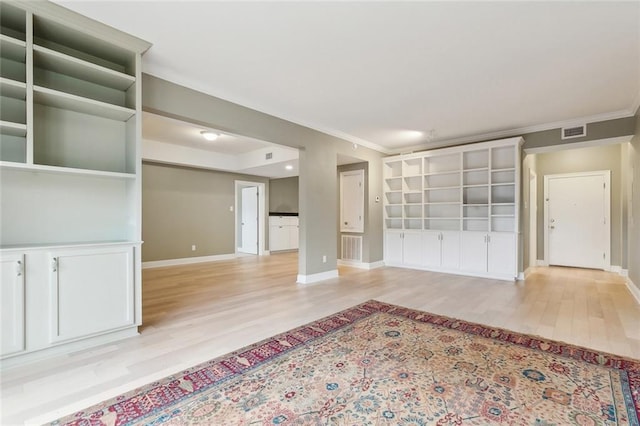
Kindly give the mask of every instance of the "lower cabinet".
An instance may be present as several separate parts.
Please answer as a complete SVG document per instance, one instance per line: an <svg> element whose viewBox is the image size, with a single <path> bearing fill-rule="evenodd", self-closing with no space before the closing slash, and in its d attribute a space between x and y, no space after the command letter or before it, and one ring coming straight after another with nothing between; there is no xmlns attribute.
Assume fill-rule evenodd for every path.
<svg viewBox="0 0 640 426"><path fill-rule="evenodd" d="M98 251L72 250L51 251L52 266L51 279L51 342L57 342L79 338L134 325L134 296L133 251L125 248L112 248Z"/></svg>
<svg viewBox="0 0 640 426"><path fill-rule="evenodd" d="M509 280L515 279L517 275L517 233L495 233L464 231L413 231L387 230L385 234L385 263L390 266L403 266L438 271L490 277Z"/></svg>
<svg viewBox="0 0 640 426"><path fill-rule="evenodd" d="M463 271L481 274L486 274L490 276L515 278L517 275L517 241L516 234L511 233L462 232L461 268Z"/></svg>
<svg viewBox="0 0 640 426"><path fill-rule="evenodd" d="M136 274L135 262L139 252L139 243L105 243L93 245L59 247L33 247L0 251L0 305L2 321L1 349L0 356L6 365L20 364L20 360L44 358L48 352L63 353L69 349L81 349L136 334L141 318L141 299L139 278Z"/></svg>
<svg viewBox="0 0 640 426"><path fill-rule="evenodd" d="M0 259L0 305L1 309L0 342L0 356L5 356L21 352L25 350L24 341L25 327L24 306L25 304L24 255L20 254L3 255Z"/></svg>
<svg viewBox="0 0 640 426"><path fill-rule="evenodd" d="M269 216L269 251L295 250L298 249L299 231L299 218L295 216Z"/></svg>

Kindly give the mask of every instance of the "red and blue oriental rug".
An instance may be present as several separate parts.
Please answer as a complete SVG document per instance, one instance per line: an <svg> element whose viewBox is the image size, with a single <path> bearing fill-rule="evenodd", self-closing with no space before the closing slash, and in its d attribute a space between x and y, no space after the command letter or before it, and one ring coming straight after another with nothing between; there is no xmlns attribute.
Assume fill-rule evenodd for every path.
<svg viewBox="0 0 640 426"><path fill-rule="evenodd" d="M582 348L374 301L370 301L161 380L57 421L52 424L85 425L121 425L125 424L166 425L200 424L215 425L524 425L538 426L561 425L639 425L640 389L640 361L599 353Z"/></svg>

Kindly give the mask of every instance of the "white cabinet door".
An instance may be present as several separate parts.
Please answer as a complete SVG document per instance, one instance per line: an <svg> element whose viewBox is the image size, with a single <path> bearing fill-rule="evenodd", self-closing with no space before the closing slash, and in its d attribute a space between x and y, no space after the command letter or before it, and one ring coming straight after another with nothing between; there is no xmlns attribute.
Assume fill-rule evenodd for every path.
<svg viewBox="0 0 640 426"><path fill-rule="evenodd" d="M288 241L288 237L284 230L284 226L280 225L272 225L269 229L269 247L270 251L275 251L284 250L288 242L284 239L286 237Z"/></svg>
<svg viewBox="0 0 640 426"><path fill-rule="evenodd" d="M291 218L293 219L289 234L290 248L293 249L298 249L299 247L299 218L295 217L297 218Z"/></svg>
<svg viewBox="0 0 640 426"><path fill-rule="evenodd" d="M385 236L385 262L388 264L398 265L402 264L403 260L403 252L402 233L398 232L388 231Z"/></svg>
<svg viewBox="0 0 640 426"><path fill-rule="evenodd" d="M441 231L424 231L423 235L422 244L423 265L428 268L439 268L441 265L441 243L440 239Z"/></svg>
<svg viewBox="0 0 640 426"><path fill-rule="evenodd" d="M488 256L488 272L494 274L507 275L511 277L517 277L516 250L516 235L512 233L489 233Z"/></svg>
<svg viewBox="0 0 640 426"><path fill-rule="evenodd" d="M1 326L0 357L25 350L24 349L25 337L25 323L24 308L25 304L24 273L24 257L22 254L10 255L12 254L4 255L0 259L0 294Z"/></svg>
<svg viewBox="0 0 640 426"><path fill-rule="evenodd" d="M51 339L52 343L96 335L135 324L134 307L133 248L126 246L113 248L94 248L62 250L51 252L52 267L51 280Z"/></svg>
<svg viewBox="0 0 640 426"><path fill-rule="evenodd" d="M467 272L486 273L487 271L487 233L483 232L468 232L462 232L461 239L461 262L460 269Z"/></svg>
<svg viewBox="0 0 640 426"><path fill-rule="evenodd" d="M445 269L459 269L460 265L460 232L454 231L441 231L441 267Z"/></svg>
<svg viewBox="0 0 640 426"><path fill-rule="evenodd" d="M423 262L422 255L422 232L407 232L405 231L403 235L403 263L408 266L422 266Z"/></svg>

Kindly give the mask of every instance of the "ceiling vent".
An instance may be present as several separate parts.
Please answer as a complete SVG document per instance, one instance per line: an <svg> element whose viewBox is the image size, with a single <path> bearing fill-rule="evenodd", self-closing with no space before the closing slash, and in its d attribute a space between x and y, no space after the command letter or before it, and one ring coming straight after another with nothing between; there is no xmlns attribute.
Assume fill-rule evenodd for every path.
<svg viewBox="0 0 640 426"><path fill-rule="evenodd" d="M273 155L273 153L269 152L270 153L266 153L265 156L265 160L269 160L272 159Z"/></svg>
<svg viewBox="0 0 640 426"><path fill-rule="evenodd" d="M578 126L562 128L562 140L582 137L586 136L586 125L580 125L582 126Z"/></svg>

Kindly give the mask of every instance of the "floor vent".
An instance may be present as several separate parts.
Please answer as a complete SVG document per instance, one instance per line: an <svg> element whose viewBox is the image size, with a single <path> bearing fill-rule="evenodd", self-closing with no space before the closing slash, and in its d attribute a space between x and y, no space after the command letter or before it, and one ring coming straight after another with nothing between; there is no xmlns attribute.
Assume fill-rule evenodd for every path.
<svg viewBox="0 0 640 426"><path fill-rule="evenodd" d="M583 126L579 126L562 128L562 139L568 139L582 137L586 136L586 125L581 125Z"/></svg>
<svg viewBox="0 0 640 426"><path fill-rule="evenodd" d="M341 255L341 259L347 261L362 262L362 236L342 235L341 244L342 242Z"/></svg>

